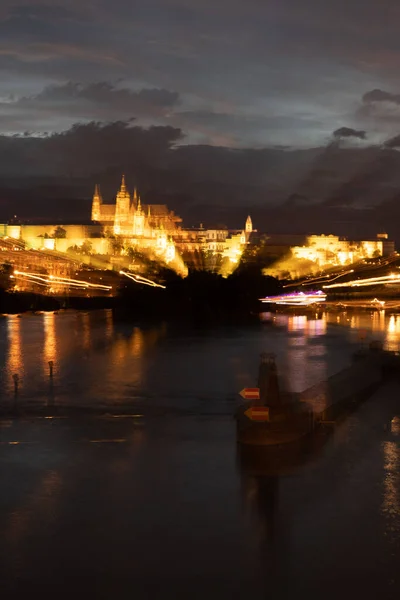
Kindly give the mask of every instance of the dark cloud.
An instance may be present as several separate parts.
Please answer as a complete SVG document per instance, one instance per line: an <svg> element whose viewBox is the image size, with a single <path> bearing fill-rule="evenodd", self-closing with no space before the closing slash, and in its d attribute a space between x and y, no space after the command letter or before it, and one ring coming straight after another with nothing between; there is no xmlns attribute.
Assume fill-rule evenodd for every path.
<svg viewBox="0 0 400 600"><path fill-rule="evenodd" d="M201 0L89 0L21 0L0 1L0 130L14 137L0 136L0 178L14 177L13 186L25 185L33 193L24 196L24 203L35 197L32 178L40 176L45 181L58 181L71 197L84 197L95 178L103 180L111 193L122 169L157 199L175 199L182 207L195 206L223 207L260 206L284 202L289 196L316 207L332 201L353 206L386 198L396 184L397 146L390 140L382 153L382 145L400 126L400 95L396 93L400 47L398 32L399 2L372 0L301 0ZM337 129L339 122L349 126Z"/></svg>
<svg viewBox="0 0 400 600"><path fill-rule="evenodd" d="M281 148L261 149L236 149L203 145L180 145L185 136L178 127L142 127L132 122L116 122L107 124L95 122L77 125L64 132L41 137L28 135L0 136L0 178L1 218L5 219L15 214L23 218L61 219L68 220L88 218L92 191L95 181L101 184L105 198L111 200L119 184L121 173L125 172L129 186L138 185L146 201L167 204L184 218L185 224L224 222L237 228L250 211L257 227L271 231L287 232L289 203L290 207L289 231L308 232L325 231L328 222L333 233L346 234L346 226L334 219L349 220L362 231L364 208L391 201L400 187L400 153L390 148L383 150L377 146L346 147L332 142L326 147L298 150ZM382 212L379 227L386 227L387 223ZM345 212L357 208L357 219Z"/></svg>
<svg viewBox="0 0 400 600"><path fill-rule="evenodd" d="M393 137L385 142L384 146L388 148L396 149L400 148L400 135L397 135Z"/></svg>
<svg viewBox="0 0 400 600"><path fill-rule="evenodd" d="M89 198L95 181L101 182L104 193L110 197L115 193L121 174L125 173L131 186L136 182L146 197L157 203L165 201L189 219L193 208L206 202L215 207L202 217L212 222L221 206L243 206L248 202L263 205L267 199L273 203L284 197L311 158L308 152L300 153L280 149L262 150L233 150L228 148L204 146L177 146L182 140L183 134L180 129L169 127L155 127L145 128L126 122L103 124L94 122L74 126L66 132L43 137L21 136L0 136L0 183L10 182L1 197L4 201L2 218L11 216L3 213L8 199L12 198L13 211L25 218L37 216L38 185L47 187L45 197L53 196L51 211L56 218L68 210L68 203L62 203L62 198Z"/></svg>
<svg viewBox="0 0 400 600"><path fill-rule="evenodd" d="M66 129L78 119L84 122L89 122L94 119L105 121L112 121L118 119L140 118L158 120L169 115L172 108L179 103L179 94L165 89L143 89L135 91L125 87L113 85L105 82L98 82L86 85L71 82L61 85L55 85L47 86L38 94L17 99L9 97L0 102L0 123L10 131L15 132L30 128L36 123L35 131ZM61 128L60 122L64 124Z"/></svg>
<svg viewBox="0 0 400 600"><path fill-rule="evenodd" d="M95 105L99 104L109 106L124 112L143 113L151 116L154 110L162 110L167 109L177 104L179 100L179 94L165 89L142 89L138 91L134 91L130 89L116 86L106 82L99 82L86 85L71 82L61 85L53 85L47 87L37 95L33 97L20 99L20 103L24 105L28 105L32 102L42 103L64 102L89 101Z"/></svg>
<svg viewBox="0 0 400 600"><path fill-rule="evenodd" d="M356 113L356 118L369 126L373 125L376 129L380 130L382 143L389 133L390 133L394 123L400 123L400 94L390 93L377 88L364 94L362 98L362 103L359 107Z"/></svg>
<svg viewBox="0 0 400 600"><path fill-rule="evenodd" d="M39 104L30 103L29 113L14 120L14 130L32 130L66 128L80 116L77 105L86 103L82 120L119 118L104 97L112 95L112 103L122 105L121 118L126 119L129 103L140 104L140 98L118 96L113 84L122 78L126 90L169 90L179 95L182 125L186 124L188 139L217 143L230 142L237 145L293 145L300 147L325 144L337 122L345 122L356 129L370 129L360 120L372 118L367 114L353 116L360 89L391 89L396 82L400 49L397 29L398 7L396 0L386 0L384 12L378 0L350 0L340 3L340 11L334 1L302 0L271 0L267 3L256 0L136 0L92 1L66 0L2 0L0 7L0 76L2 95L33 98L50 85L62 88L67 81L78 82L89 92L99 81L113 87L112 92L96 89L96 99L73 95L62 100L41 98L51 116L47 121ZM145 115L144 106L138 106L135 116Z"/></svg>
<svg viewBox="0 0 400 600"><path fill-rule="evenodd" d="M338 139L345 138L357 138L362 140L366 139L366 131L361 130L357 130L347 127L342 127L337 129L333 132L333 134L334 138Z"/></svg>
<svg viewBox="0 0 400 600"><path fill-rule="evenodd" d="M387 102L392 102L396 104L400 104L400 94L393 94L379 89L375 89L371 91L364 94L362 99L364 103L368 104L372 103Z"/></svg>

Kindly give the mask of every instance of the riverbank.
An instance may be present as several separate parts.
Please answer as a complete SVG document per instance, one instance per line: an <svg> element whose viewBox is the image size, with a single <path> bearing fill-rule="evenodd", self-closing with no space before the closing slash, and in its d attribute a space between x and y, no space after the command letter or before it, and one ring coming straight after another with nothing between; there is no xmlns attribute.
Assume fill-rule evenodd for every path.
<svg viewBox="0 0 400 600"><path fill-rule="evenodd" d="M277 293L282 286L278 281L270 277L264 277L258 269L247 268L240 268L227 278L205 271L192 271L185 279L168 270L160 272L153 283L149 279L141 283L125 278L121 279L118 289L114 290L114 296L74 296L70 294L55 296L33 293L0 290L0 312L13 314L31 311L56 311L62 308L84 310L112 308L115 320L135 323L139 320L155 322L159 321L180 322L191 324L249 323L258 321L260 309L259 298L269 294Z"/></svg>
<svg viewBox="0 0 400 600"><path fill-rule="evenodd" d="M95 310L112 308L114 303L114 299L109 297L85 297L63 296L61 297L23 292L7 292L0 289L0 314L20 314L30 312L54 312L62 309L83 310Z"/></svg>

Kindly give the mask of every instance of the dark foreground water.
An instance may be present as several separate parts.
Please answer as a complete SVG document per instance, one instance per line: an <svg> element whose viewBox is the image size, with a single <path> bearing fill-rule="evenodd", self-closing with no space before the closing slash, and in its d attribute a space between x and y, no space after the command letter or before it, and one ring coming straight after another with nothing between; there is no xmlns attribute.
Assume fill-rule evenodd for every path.
<svg viewBox="0 0 400 600"><path fill-rule="evenodd" d="M379 313L359 315L329 315L323 318L279 317L273 324L258 328L194 332L177 331L165 326L146 329L114 325L109 313L73 313L6 318L0 321L1 407L13 406L12 374L20 374L18 404L26 416L16 419L3 416L0 429L0 596L8 599L35 596L43 598L271 598L398 598L400 594L400 385L391 382L336 429L295 455L283 457L278 464L263 454L241 456L236 446L233 413L240 388L255 384L260 351L274 351L285 386L297 392L345 366L352 351L365 339L380 337L391 349L398 349L400 319ZM106 415L75 414L65 418L42 418L29 411L29 407L46 406L106 406ZM56 364L52 383L48 375L48 360Z"/></svg>

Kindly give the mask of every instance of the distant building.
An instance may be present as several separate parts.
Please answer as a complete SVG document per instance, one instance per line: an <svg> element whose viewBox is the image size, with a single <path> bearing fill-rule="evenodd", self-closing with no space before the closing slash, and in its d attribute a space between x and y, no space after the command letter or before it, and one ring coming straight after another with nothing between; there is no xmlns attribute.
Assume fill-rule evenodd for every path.
<svg viewBox="0 0 400 600"><path fill-rule="evenodd" d="M375 240L350 241L333 235L311 235L306 238L306 243L301 246L295 246L291 248L292 255L296 258L309 260L321 267L343 265L347 265L364 259L382 256L388 256L396 251L393 241L388 240L388 235L386 234L379 234Z"/></svg>

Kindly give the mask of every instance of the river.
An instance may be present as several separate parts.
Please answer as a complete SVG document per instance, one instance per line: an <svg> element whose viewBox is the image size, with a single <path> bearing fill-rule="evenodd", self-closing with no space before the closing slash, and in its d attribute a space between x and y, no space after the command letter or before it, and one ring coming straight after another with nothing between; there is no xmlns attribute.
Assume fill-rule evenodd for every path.
<svg viewBox="0 0 400 600"><path fill-rule="evenodd" d="M87 598L312 598L397 598L399 594L400 532L400 385L389 383L323 440L319 447L303 456L296 467L289 463L279 472L252 458L243 461L236 448L233 414L241 388L255 385L260 352L276 353L282 388L298 392L345 367L356 348L372 339L381 339L388 348L396 351L400 343L400 316L372 313L327 313L316 316L271 315L259 326L188 331L168 325L146 326L113 323L110 311L88 313L69 312L4 317L0 322L1 407L8 409L16 402L25 416L0 420L0 564L4 598L23 598L32 593L48 598L83 595ZM48 420L28 408L48 407L104 408L103 415L86 411ZM13 377L19 375L18 397L14 398ZM54 362L53 378L49 378L49 360Z"/></svg>

